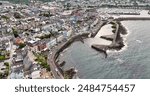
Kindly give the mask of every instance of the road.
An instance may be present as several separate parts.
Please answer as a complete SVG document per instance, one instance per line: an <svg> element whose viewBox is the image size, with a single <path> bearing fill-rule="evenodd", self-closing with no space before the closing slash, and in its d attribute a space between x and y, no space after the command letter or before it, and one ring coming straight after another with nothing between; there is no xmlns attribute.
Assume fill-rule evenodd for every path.
<svg viewBox="0 0 150 96"><path fill-rule="evenodd" d="M54 58L54 54L50 55L50 53L48 57L48 62L50 66L52 72L55 79L64 79L63 75L61 74L59 70L55 64L55 61L53 60Z"/></svg>
<svg viewBox="0 0 150 96"><path fill-rule="evenodd" d="M64 78L57 66L56 67L55 61L55 57L57 50L61 45L60 46L56 46L58 47L56 48L52 51L53 53L48 55L48 61L47 61L50 66L52 72L55 79L64 79Z"/></svg>

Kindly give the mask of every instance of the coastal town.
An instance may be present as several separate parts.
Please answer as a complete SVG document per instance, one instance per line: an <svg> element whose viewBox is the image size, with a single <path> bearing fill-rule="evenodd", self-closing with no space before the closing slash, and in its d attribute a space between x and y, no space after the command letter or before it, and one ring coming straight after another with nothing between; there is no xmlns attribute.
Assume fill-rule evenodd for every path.
<svg viewBox="0 0 150 96"><path fill-rule="evenodd" d="M78 70L73 66L68 69L62 69L65 65L65 61L60 61L59 59L67 47L71 45L73 42L78 41L84 43L84 39L89 38L94 38L102 27L102 26L106 25L111 24L112 32L111 34L99 35L101 36L97 38L101 38L111 42L111 43L107 45L100 44L92 44L91 47L92 48L103 53L107 59L107 50L119 50L125 46L123 36L127 34L126 30L120 21L127 20L137 20L135 19L144 20L150 20L150 15L149 17L150 9L150 0L56 0L49 2L45 2L34 0L29 0L28 5L20 1L17 4L12 2L4 1L0 1L0 79L76 79L80 78L77 75ZM148 14L141 16L145 12ZM128 14L129 16L124 17Z"/></svg>

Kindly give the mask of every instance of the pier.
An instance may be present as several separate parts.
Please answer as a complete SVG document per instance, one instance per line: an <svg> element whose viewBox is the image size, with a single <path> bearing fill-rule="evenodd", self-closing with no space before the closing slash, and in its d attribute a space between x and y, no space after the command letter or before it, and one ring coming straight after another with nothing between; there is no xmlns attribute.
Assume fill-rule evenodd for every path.
<svg viewBox="0 0 150 96"><path fill-rule="evenodd" d="M109 45L103 45L93 44L91 47L96 50L102 53L104 53L106 59L107 57L107 52L105 52L109 49L113 49L118 50L122 48L124 46L122 38L120 36L120 32L121 34L120 28L122 27L119 22L118 22L114 20L107 23L107 24L111 23L115 26L116 26L114 30L116 31L112 32L115 34L103 36L99 37L107 40L111 41L113 42ZM124 32L121 33L124 34Z"/></svg>
<svg viewBox="0 0 150 96"><path fill-rule="evenodd" d="M142 17L138 16L136 17L119 17L114 19L114 20L119 21L126 21L131 20L129 21L134 20L150 20L150 16L148 17Z"/></svg>

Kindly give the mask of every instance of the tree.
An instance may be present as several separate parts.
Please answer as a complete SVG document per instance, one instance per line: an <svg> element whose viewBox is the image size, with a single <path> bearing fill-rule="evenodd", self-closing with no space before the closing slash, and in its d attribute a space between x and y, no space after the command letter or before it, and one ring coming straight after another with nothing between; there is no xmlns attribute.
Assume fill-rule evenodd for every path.
<svg viewBox="0 0 150 96"><path fill-rule="evenodd" d="M14 16L16 19L20 19L22 17L20 13L16 12L15 11Z"/></svg>
<svg viewBox="0 0 150 96"><path fill-rule="evenodd" d="M3 79L4 77L3 73L0 72L0 79Z"/></svg>
<svg viewBox="0 0 150 96"><path fill-rule="evenodd" d="M49 17L54 16L49 12L51 11L47 11L47 12L40 13L39 16Z"/></svg>
<svg viewBox="0 0 150 96"><path fill-rule="evenodd" d="M7 59L4 57L6 56L1 55L0 56L0 61L3 60Z"/></svg>
<svg viewBox="0 0 150 96"><path fill-rule="evenodd" d="M37 57L36 60L44 69L45 67L47 71L50 71L51 70L50 67L47 62L47 56L45 56L42 54L37 54L36 57Z"/></svg>
<svg viewBox="0 0 150 96"><path fill-rule="evenodd" d="M4 63L5 66L9 66L9 63L7 62Z"/></svg>
<svg viewBox="0 0 150 96"><path fill-rule="evenodd" d="M14 28L12 28L13 33L15 38L16 38L20 35L18 35L18 31Z"/></svg>
<svg viewBox="0 0 150 96"><path fill-rule="evenodd" d="M4 19L5 19L6 23L10 18L4 15L2 15L1 18Z"/></svg>
<svg viewBox="0 0 150 96"><path fill-rule="evenodd" d="M51 38L51 34L47 34L39 37L35 37L38 38L42 39Z"/></svg>
<svg viewBox="0 0 150 96"><path fill-rule="evenodd" d="M19 45L19 49L21 49L25 47L27 45L23 43L22 43L20 44Z"/></svg>
<svg viewBox="0 0 150 96"><path fill-rule="evenodd" d="M68 10L70 9L71 5L72 4L68 3L63 6Z"/></svg>

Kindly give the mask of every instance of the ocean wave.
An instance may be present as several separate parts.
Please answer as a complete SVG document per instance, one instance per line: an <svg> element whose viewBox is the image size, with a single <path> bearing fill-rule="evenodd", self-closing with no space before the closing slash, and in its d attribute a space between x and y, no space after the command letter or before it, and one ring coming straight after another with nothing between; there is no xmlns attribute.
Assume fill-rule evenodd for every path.
<svg viewBox="0 0 150 96"><path fill-rule="evenodd" d="M141 43L142 43L142 41L137 39L136 42Z"/></svg>
<svg viewBox="0 0 150 96"><path fill-rule="evenodd" d="M125 61L124 60L120 58L115 59L121 64Z"/></svg>

